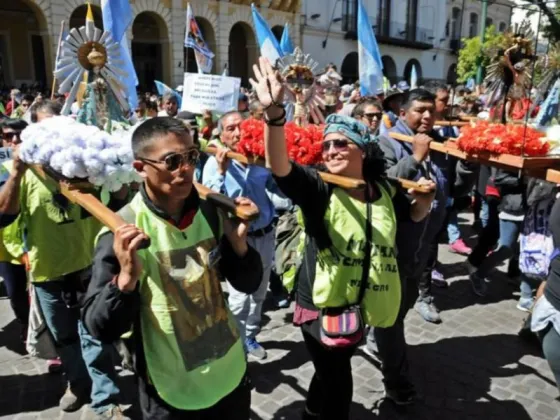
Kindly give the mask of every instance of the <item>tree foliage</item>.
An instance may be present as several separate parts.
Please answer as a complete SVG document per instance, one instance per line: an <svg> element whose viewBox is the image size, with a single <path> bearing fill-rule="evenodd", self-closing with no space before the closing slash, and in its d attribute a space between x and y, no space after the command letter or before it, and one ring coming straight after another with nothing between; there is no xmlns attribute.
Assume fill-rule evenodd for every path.
<svg viewBox="0 0 560 420"><path fill-rule="evenodd" d="M481 42L480 37L466 38L462 38L462 47L459 52L457 68L457 80L463 83L476 76L479 60L481 60L483 69L489 65L493 57L491 56L490 51L495 51L503 40L503 35L492 25L486 28L485 40L481 52Z"/></svg>

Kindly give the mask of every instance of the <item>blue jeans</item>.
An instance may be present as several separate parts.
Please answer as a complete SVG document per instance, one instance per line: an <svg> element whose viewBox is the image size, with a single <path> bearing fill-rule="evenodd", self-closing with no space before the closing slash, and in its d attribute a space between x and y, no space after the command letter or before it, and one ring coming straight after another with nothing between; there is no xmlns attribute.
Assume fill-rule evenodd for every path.
<svg viewBox="0 0 560 420"><path fill-rule="evenodd" d="M521 274L520 291L520 297L523 299L533 299L533 290L538 288L543 279L528 276L524 274Z"/></svg>
<svg viewBox="0 0 560 420"><path fill-rule="evenodd" d="M460 239L461 235L458 222L458 215L456 210L452 208L448 208L447 230L448 238L448 243L451 244Z"/></svg>
<svg viewBox="0 0 560 420"><path fill-rule="evenodd" d="M68 306L62 295L68 292L65 282L61 281L49 281L42 283L34 283L36 294L48 328L53 338L70 386L75 391L88 392L91 386L91 407L96 413L101 414L117 404L116 400L119 394L119 390L115 382L116 374L111 355L112 347L103 345L89 334L79 320L79 306Z"/></svg>
<svg viewBox="0 0 560 420"><path fill-rule="evenodd" d="M481 205L480 218L482 226L482 227L486 227L490 216L489 211L490 213L488 202L485 196L481 196Z"/></svg>
<svg viewBox="0 0 560 420"><path fill-rule="evenodd" d="M499 219L499 234L498 249L484 259L478 268L477 274L482 277L486 277L491 270L507 259L511 258L515 253L519 243L517 242L522 224L522 221L514 221Z"/></svg>

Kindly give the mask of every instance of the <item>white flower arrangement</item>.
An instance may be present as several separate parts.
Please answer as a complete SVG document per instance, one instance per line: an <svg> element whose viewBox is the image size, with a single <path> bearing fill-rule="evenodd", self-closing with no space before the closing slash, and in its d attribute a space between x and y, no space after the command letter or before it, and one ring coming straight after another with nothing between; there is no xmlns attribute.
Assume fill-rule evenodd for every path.
<svg viewBox="0 0 560 420"><path fill-rule="evenodd" d="M69 179L86 179L91 183L111 192L118 191L122 186L135 182L140 182L141 178L132 166L133 156L131 145L131 137L133 130L128 131L121 129L110 134L103 131L96 127L82 124L69 117L58 116L46 119L39 123L29 125L22 133L22 143L20 147L20 155L23 161L30 164L38 164L50 167L58 173Z"/></svg>

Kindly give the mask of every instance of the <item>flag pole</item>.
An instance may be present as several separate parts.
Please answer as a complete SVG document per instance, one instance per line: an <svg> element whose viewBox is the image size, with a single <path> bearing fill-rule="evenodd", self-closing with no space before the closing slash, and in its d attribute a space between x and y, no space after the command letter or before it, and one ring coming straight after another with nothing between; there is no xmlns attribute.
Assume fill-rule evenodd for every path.
<svg viewBox="0 0 560 420"><path fill-rule="evenodd" d="M186 22L185 37L184 46L186 53L185 52L184 67L184 73L187 73L188 71L189 51L189 47L186 46L187 35L190 30L189 23L190 25L189 12L193 10L192 9L189 1L187 4L187 17Z"/></svg>
<svg viewBox="0 0 560 420"><path fill-rule="evenodd" d="M61 24L60 33L59 38L56 57L55 62L55 71L58 63L61 46L62 41L62 37L64 30L65 25L65 21L63 20L62 19ZM53 100L56 86L56 77L53 71L53 78L51 90L51 100Z"/></svg>

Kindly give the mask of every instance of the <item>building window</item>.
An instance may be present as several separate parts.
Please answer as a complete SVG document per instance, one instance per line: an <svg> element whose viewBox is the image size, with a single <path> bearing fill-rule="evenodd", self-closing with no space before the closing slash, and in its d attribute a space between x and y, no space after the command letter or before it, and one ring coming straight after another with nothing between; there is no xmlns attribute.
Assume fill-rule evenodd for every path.
<svg viewBox="0 0 560 420"><path fill-rule="evenodd" d="M410 41L415 41L416 37L418 10L418 0L408 0L407 7L407 18L406 35L406 39Z"/></svg>
<svg viewBox="0 0 560 420"><path fill-rule="evenodd" d="M499 27L499 32L504 32L506 29L507 28L507 24L504 22L500 22Z"/></svg>
<svg viewBox="0 0 560 420"><path fill-rule="evenodd" d="M456 7L452 9L451 30L451 38L454 39L459 39L461 36L460 32L461 28L461 22L462 16L461 9Z"/></svg>
<svg viewBox="0 0 560 420"><path fill-rule="evenodd" d="M469 37L473 37L477 36L478 32L478 14L474 13L470 13L469 26Z"/></svg>
<svg viewBox="0 0 560 420"><path fill-rule="evenodd" d="M390 27L391 5L391 0L379 0L379 8L377 16L376 35L386 36L390 36Z"/></svg>
<svg viewBox="0 0 560 420"><path fill-rule="evenodd" d="M492 25L493 25L493 19L491 18L487 18L486 21L486 27L488 27Z"/></svg>
<svg viewBox="0 0 560 420"><path fill-rule="evenodd" d="M342 5L342 30L346 32L357 32L357 14L358 0L343 0Z"/></svg>

